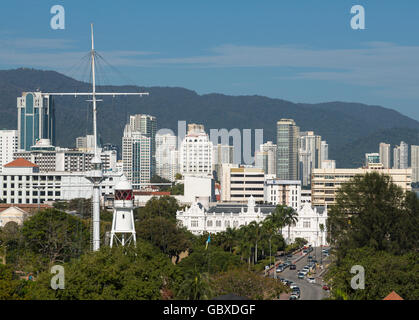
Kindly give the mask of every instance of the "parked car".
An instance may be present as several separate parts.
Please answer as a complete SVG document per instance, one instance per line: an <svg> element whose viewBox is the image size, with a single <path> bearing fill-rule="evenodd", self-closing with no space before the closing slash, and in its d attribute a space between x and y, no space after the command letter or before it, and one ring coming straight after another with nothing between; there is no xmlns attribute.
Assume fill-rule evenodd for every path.
<svg viewBox="0 0 419 320"><path fill-rule="evenodd" d="M310 261L314 258L312 256L308 256L308 261Z"/></svg>
<svg viewBox="0 0 419 320"><path fill-rule="evenodd" d="M322 289L327 291L330 290L330 287L326 285L324 285L323 284Z"/></svg>
<svg viewBox="0 0 419 320"><path fill-rule="evenodd" d="M299 299L298 296L292 294L291 296L290 294L289 300L298 300Z"/></svg>
<svg viewBox="0 0 419 320"><path fill-rule="evenodd" d="M298 274L298 278L301 279L303 279L305 275L303 272L299 272Z"/></svg>
<svg viewBox="0 0 419 320"><path fill-rule="evenodd" d="M295 264L291 264L290 266L290 270L296 270L296 265Z"/></svg>
<svg viewBox="0 0 419 320"><path fill-rule="evenodd" d="M293 255L290 253L288 255L287 253L287 258L292 258Z"/></svg>
<svg viewBox="0 0 419 320"><path fill-rule="evenodd" d="M294 295L298 297L296 298L300 298L300 291L299 290L297 291L293 290L291 295Z"/></svg>
<svg viewBox="0 0 419 320"><path fill-rule="evenodd" d="M315 283L316 282L314 277L310 277L306 279L308 280L307 281L310 283Z"/></svg>

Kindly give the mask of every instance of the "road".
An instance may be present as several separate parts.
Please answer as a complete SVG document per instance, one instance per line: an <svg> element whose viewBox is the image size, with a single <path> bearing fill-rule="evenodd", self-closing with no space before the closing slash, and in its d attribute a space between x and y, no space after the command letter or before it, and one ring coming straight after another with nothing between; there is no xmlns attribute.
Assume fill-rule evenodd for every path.
<svg viewBox="0 0 419 320"><path fill-rule="evenodd" d="M301 252L288 259L297 266L296 270L290 270L288 266L283 272L276 274L277 278L284 278L292 281L298 285L301 293L300 300L320 300L328 296L328 293L322 289L323 282L321 277L317 277L321 270L320 266L316 269L316 273L311 276L316 279L316 283L314 284L308 282L306 277L303 279L298 279L297 275L299 271L308 263L308 256L310 255L319 262L322 248L313 248L313 251L306 255L302 256ZM323 258L323 266L328 265L330 262L329 258ZM269 277L274 277L274 268L272 268L269 273ZM283 261L276 261L281 263L287 259L284 256Z"/></svg>

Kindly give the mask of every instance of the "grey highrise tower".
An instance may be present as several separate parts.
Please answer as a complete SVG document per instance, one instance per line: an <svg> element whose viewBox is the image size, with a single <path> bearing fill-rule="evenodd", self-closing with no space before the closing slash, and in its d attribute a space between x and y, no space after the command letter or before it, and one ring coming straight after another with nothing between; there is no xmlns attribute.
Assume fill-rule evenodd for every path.
<svg viewBox="0 0 419 320"><path fill-rule="evenodd" d="M25 150L29 151L32 145L33 147L39 139L50 139L52 145L55 145L55 116L54 103L52 99L49 95L38 92L24 92L21 97L17 97L18 119L18 138L19 142L18 147L21 150Z"/></svg>
<svg viewBox="0 0 419 320"><path fill-rule="evenodd" d="M292 119L282 119L277 122L277 178L285 180L298 180L298 146L299 128Z"/></svg>

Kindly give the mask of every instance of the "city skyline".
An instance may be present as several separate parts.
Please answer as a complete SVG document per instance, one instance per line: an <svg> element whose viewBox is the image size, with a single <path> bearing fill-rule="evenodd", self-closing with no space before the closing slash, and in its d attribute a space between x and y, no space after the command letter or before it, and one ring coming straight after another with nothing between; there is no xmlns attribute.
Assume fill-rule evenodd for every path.
<svg viewBox="0 0 419 320"><path fill-rule="evenodd" d="M55 1L44 1L41 6L25 0L18 3L8 2L0 14L2 24L8 25L7 31L0 32L0 44L1 69L28 67L55 70L69 74L68 70L85 55L85 28L93 21L98 29L97 36L103 56L130 78L134 84L149 86L179 86L194 90L201 94L215 92L234 95L256 94L298 102L355 101L394 109L417 120L419 119L416 102L419 97L416 86L419 82L417 68L418 40L411 36L417 33L418 27L409 22L419 4L403 4L371 3L365 4L366 16L366 30L351 30L350 23L350 1L326 1L319 3L305 1L295 4L290 1L278 3L269 0L265 6L246 3L240 3L241 10L233 18L231 14L236 9L235 5L216 2L197 4L187 3L174 5L167 2L163 4L115 4L104 7L120 23L109 25L103 20L106 15L90 14L98 2L64 1L60 2L66 10L66 28L62 30L52 30L48 23L51 18L50 8ZM45 24L31 23L32 19L26 19L29 12L45 19ZM245 23L250 19L266 15L265 23L258 25ZM391 22L394 16L404 16L403 20L395 24ZM18 11L22 3L32 9L25 12ZM121 84L122 78L111 79L112 84ZM300 15L289 14L300 10L302 5L304 9ZM154 20L162 15L168 19L160 19L158 25ZM211 23L212 15L216 15L218 23ZM140 19L132 19L138 12L142 13ZM19 20L13 13L19 12Z"/></svg>

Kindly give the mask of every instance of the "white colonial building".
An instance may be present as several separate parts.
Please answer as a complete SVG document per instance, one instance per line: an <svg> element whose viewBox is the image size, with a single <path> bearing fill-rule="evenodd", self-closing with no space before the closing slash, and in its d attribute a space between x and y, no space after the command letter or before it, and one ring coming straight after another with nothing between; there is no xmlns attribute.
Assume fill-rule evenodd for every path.
<svg viewBox="0 0 419 320"><path fill-rule="evenodd" d="M274 211L276 207L271 205L256 205L254 197L250 197L247 204L218 204L209 208L208 210L200 203L194 202L191 207L183 211L177 211L177 217L180 225L185 227L193 233L198 235L206 232L211 233L215 233L225 231L228 227L233 228L238 228L243 225L246 225L253 221L259 222L263 221L266 217Z"/></svg>
<svg viewBox="0 0 419 320"><path fill-rule="evenodd" d="M298 222L294 225L290 227L290 239L288 239L288 227L283 228L282 232L284 238L290 243L294 242L296 238L303 238L307 240L310 245L315 246L326 245L326 229L327 211L327 207L312 207L310 203L307 202L302 205L298 211ZM321 223L324 227L324 231L321 233Z"/></svg>
<svg viewBox="0 0 419 320"><path fill-rule="evenodd" d="M254 197L250 197L247 204L218 204L207 209L200 203L195 202L188 208L182 211L177 211L177 218L179 225L185 227L194 234L199 235L206 232L211 233L225 232L228 227L233 228L239 228L240 226L247 225L253 221L261 222L275 210L276 206L264 204L260 205L256 205ZM298 221L295 225L290 227L290 239L288 239L288 227L283 228L282 233L287 242L294 242L296 238L304 238L313 246L326 245L326 230L327 208L323 207L312 208L310 203L304 203L298 211ZM320 224L324 225L324 231L320 232Z"/></svg>

